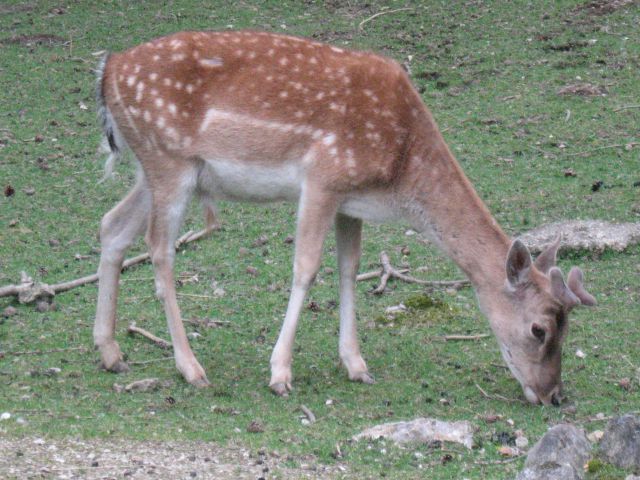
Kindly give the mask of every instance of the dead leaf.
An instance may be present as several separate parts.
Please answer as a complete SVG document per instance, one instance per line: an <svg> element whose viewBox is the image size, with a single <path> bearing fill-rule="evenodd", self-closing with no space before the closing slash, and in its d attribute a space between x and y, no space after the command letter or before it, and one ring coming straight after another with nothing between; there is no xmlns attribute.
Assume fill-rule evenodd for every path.
<svg viewBox="0 0 640 480"><path fill-rule="evenodd" d="M4 189L4 193L5 197L10 197L14 195L15 193L15 189L10 185L6 185Z"/></svg>

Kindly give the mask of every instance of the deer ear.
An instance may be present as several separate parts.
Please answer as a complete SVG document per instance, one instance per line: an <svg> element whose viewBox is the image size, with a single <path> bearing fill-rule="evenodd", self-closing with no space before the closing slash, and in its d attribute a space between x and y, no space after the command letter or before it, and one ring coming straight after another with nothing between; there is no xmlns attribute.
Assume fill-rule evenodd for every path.
<svg viewBox="0 0 640 480"><path fill-rule="evenodd" d="M514 288L524 283L528 278L532 262L530 253L526 246L519 240L515 240L512 244L509 250L506 262L506 273L509 284Z"/></svg>
<svg viewBox="0 0 640 480"><path fill-rule="evenodd" d="M565 284L561 270L556 267L552 267L549 273L551 285L551 292L556 299L561 302L564 307L569 310L575 306L580 304L580 300Z"/></svg>
<svg viewBox="0 0 640 480"><path fill-rule="evenodd" d="M562 236L558 235L551 245L546 248L536 259L534 263L537 269L541 271L542 273L547 274L552 267L556 265L556 258L557 254L560 244L561 237Z"/></svg>
<svg viewBox="0 0 640 480"><path fill-rule="evenodd" d="M580 268L574 266L570 271L568 277L568 287L579 299L582 304L588 306L593 306L597 305L597 300L591 295L586 291L583 285L583 274Z"/></svg>

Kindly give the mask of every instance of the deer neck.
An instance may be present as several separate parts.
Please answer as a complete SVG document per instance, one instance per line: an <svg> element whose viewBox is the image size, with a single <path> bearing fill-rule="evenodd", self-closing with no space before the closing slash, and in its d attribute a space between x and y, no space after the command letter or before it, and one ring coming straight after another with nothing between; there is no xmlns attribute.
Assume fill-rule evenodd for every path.
<svg viewBox="0 0 640 480"><path fill-rule="evenodd" d="M432 121L428 123L427 134L423 140L417 141L410 150L409 166L405 174L408 180L405 184L405 197L410 219L415 229L433 239L464 272L471 281L478 293L494 291L504 285L505 275L505 262L510 244L510 240L502 230L478 195L449 149Z"/></svg>

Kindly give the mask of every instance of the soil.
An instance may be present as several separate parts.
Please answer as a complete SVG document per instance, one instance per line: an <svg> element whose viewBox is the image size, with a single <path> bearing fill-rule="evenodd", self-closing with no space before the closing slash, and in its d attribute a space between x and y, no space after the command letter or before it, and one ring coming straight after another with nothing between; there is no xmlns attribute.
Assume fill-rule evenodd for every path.
<svg viewBox="0 0 640 480"><path fill-rule="evenodd" d="M40 478L73 479L169 478L173 480L184 479L252 480L277 478L324 479L335 478L348 471L343 465L319 465L314 458L300 458L282 457L276 452L259 451L255 454L241 447L224 447L208 442L143 442L120 439L54 440L32 437L20 438L0 438L0 478L7 479ZM288 465L295 464L299 467L284 466L285 461Z"/></svg>

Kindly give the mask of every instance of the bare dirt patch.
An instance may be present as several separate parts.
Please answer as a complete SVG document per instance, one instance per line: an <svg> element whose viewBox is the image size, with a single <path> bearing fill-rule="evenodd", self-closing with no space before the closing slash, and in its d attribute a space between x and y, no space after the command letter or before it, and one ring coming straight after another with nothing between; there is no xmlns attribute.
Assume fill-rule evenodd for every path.
<svg viewBox="0 0 640 480"><path fill-rule="evenodd" d="M293 459L299 462L299 468L283 467L282 463L290 458L282 458L275 452L259 451L256 455L243 448L227 448L208 442L137 442L120 439L90 440L67 439L61 440L47 440L40 438L29 437L21 439L0 438L0 478L12 479L33 478L83 479L140 478L163 478L180 479L185 478L231 480L270 478L291 478L330 479L347 470L344 466L325 466L306 459Z"/></svg>

